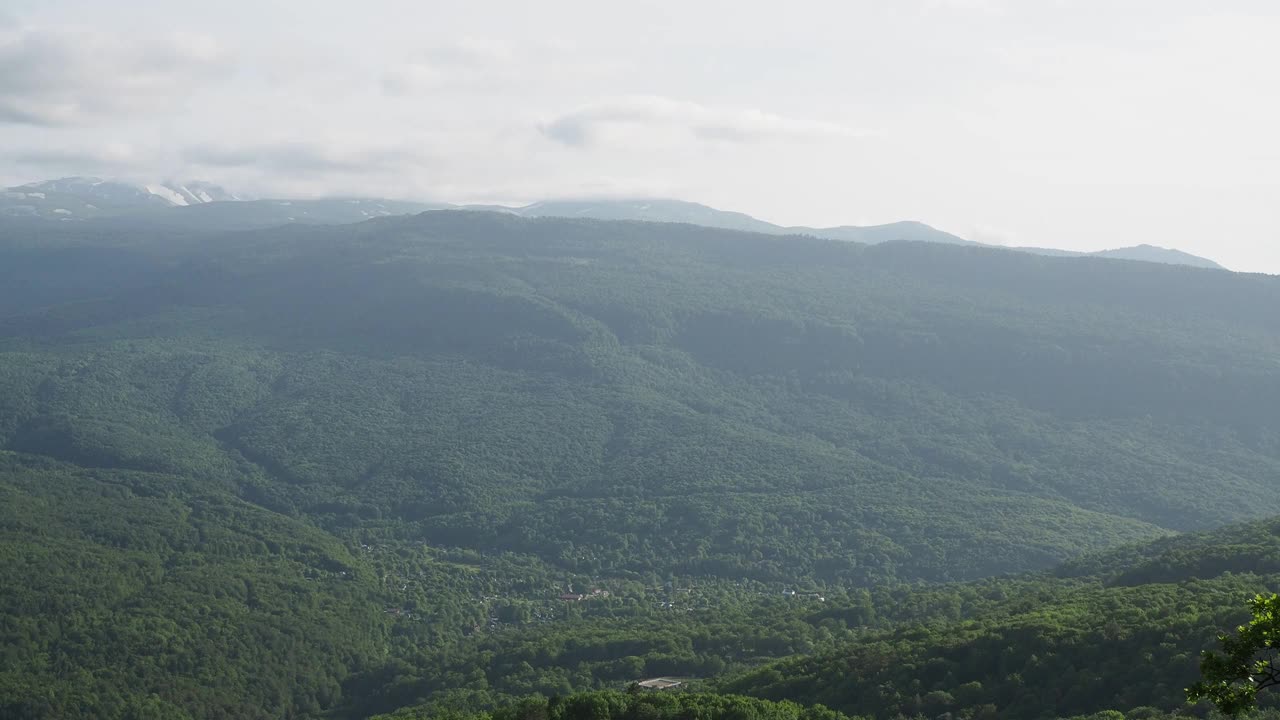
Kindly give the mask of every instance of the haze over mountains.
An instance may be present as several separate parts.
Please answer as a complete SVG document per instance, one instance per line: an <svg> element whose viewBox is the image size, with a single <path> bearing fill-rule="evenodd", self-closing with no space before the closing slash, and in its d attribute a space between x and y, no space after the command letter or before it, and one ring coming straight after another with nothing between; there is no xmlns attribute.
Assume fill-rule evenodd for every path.
<svg viewBox="0 0 1280 720"><path fill-rule="evenodd" d="M1278 2L903 0L536 2L12 0L0 9L0 720L1280 720L1280 132Z"/></svg>
<svg viewBox="0 0 1280 720"><path fill-rule="evenodd" d="M835 227L781 226L737 212L725 211L690 202L662 198L566 200L543 201L517 207L493 205L463 205L369 198L289 199L265 199L248 201L213 184L198 182L136 185L131 183L80 177L71 177L12 187L0 194L0 216L68 220L98 218L129 218L144 214L154 221L215 230L249 229L290 223L343 224L378 217L447 209L498 211L525 217L562 217L678 223L778 235L803 235L873 244L892 241L917 241L952 244L981 244L912 220L873 226L839 226ZM1029 247L1010 248L1038 254L1076 257L1091 256L1221 269L1214 261L1172 249L1143 244L1088 253Z"/></svg>
<svg viewBox="0 0 1280 720"><path fill-rule="evenodd" d="M214 202L174 206L77 220L6 217L0 237L0 640L0 716L23 718L362 718L412 705L401 717L435 717L445 708L478 712L534 694L558 698L656 677L699 678L700 688L830 705L883 720L923 711L1026 720L1150 704L1157 718L1183 704L1179 686L1220 624L1238 623L1242 597L1276 584L1273 522L1138 552L1085 560L1090 570L1031 576L1083 555L1280 514L1280 314L1280 278L1160 264L1035 255L954 242L852 242L694 225L585 218L585 214L670 212L649 202L397 214L401 206L354 200ZM1161 683L1124 669L1155 664L1172 679ZM816 707L810 720L841 720Z"/></svg>

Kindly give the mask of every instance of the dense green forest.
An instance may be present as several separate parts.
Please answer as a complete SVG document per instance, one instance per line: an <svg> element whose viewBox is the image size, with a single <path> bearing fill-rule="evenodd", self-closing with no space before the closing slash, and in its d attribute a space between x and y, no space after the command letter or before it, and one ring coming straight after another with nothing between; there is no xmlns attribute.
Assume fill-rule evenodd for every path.
<svg viewBox="0 0 1280 720"><path fill-rule="evenodd" d="M713 698L690 716L823 714L814 702L853 715L1060 717L1148 705L1171 712L1202 648L1243 612L1243 597L1275 585L1273 525L1242 525L1235 535L1167 536L1279 513L1280 283L1275 278L1093 258L1049 258L981 248L913 243L859 244L650 223L521 218L476 212L435 212L363 223L216 233L143 224L3 224L0 236L0 715L16 717L359 717L395 711L463 714L666 675L700 678L692 687L802 704L727 706ZM592 695L622 715L684 712Z"/></svg>
<svg viewBox="0 0 1280 720"><path fill-rule="evenodd" d="M1117 710L1137 718L1185 712L1204 717L1208 706L1185 707L1182 689L1196 679L1199 652L1213 646L1218 633L1237 625L1248 615L1245 601L1259 591L1280 589L1280 521L1272 520L1100 554L1042 573L948 585L883 588L828 597L822 602L777 599L745 604L731 595L718 598L703 611L651 616L583 617L573 622L521 630L514 628L461 644L444 664L421 658L415 674L408 670L394 697L376 700L386 707L410 703L420 714L443 714L487 705L508 706L529 692L554 697L580 687L622 687L632 678L670 675L702 678L693 689L825 705L853 716L883 718L927 716L1023 718L1068 717ZM486 670L459 682L468 669Z"/></svg>
<svg viewBox="0 0 1280 720"><path fill-rule="evenodd" d="M693 717L709 720L735 720L749 718L764 720L850 720L845 716L822 707L808 707L785 701L779 703L738 696L681 693L675 694L612 691L582 693L555 699L532 698L493 712L469 716L478 720L674 720ZM389 715L380 716L381 720L409 720L438 717L439 713L409 709Z"/></svg>
<svg viewBox="0 0 1280 720"><path fill-rule="evenodd" d="M729 680L725 688L772 698L799 697L849 712L881 717L922 712L931 717L947 711L996 717L1030 718L1043 717L1047 706L1062 714L1089 713L1105 708L1155 707L1167 712L1178 708L1182 689L1198 679L1199 651L1212 646L1219 632L1239 625L1247 617L1246 600L1261 591L1280 590L1280 521L1273 520L1092 557L1063 567L1000 601L960 620L942 619L904 625L831 651L782 661ZM1078 575L1086 567L1097 575Z"/></svg>
<svg viewBox="0 0 1280 720"><path fill-rule="evenodd" d="M372 720L428 720L436 718L455 720L663 720L695 717L710 720L743 720L747 718L762 720L866 720L834 712L822 705L806 706L786 701L772 702L732 695L693 693L667 694L611 692L588 692L550 699L534 697L489 712L470 714L419 708L407 708L395 713L377 716ZM1127 713L1111 710L1061 718L1057 720L1173 720L1189 716L1178 712L1165 713L1151 707L1138 707ZM1275 720L1280 714L1273 710L1253 713L1252 720ZM999 717L987 709L972 717ZM938 717L957 717L951 712L942 712ZM928 717L918 713L917 718Z"/></svg>

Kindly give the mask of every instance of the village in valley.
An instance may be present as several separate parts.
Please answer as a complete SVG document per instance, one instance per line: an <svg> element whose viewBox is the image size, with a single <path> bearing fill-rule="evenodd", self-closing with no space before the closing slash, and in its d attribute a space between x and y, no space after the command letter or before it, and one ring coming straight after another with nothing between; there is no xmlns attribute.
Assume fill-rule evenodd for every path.
<svg viewBox="0 0 1280 720"><path fill-rule="evenodd" d="M693 613L723 607L726 602L766 602L772 597L787 603L826 603L827 592L748 580L714 582L670 579L663 582L647 582L625 578L569 579L558 584L546 578L546 567L531 567L525 581L512 581L510 571L496 572L493 565L499 562L532 562L527 559L467 552L466 556L420 543L422 555L414 559L369 542L357 543L358 551L383 569L383 579L390 601L383 611L398 621L423 622L432 617L422 599L433 571L444 570L460 580L485 590L476 594L473 616L479 621L462 629L468 634L501 632L505 629L562 621L574 617L620 617L655 612ZM685 681L679 679L674 686L655 681L652 687L676 687Z"/></svg>

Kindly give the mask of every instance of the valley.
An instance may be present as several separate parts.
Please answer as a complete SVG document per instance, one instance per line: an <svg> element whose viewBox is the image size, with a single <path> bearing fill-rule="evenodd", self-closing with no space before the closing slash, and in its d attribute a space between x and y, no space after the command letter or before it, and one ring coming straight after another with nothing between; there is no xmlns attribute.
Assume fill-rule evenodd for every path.
<svg viewBox="0 0 1280 720"><path fill-rule="evenodd" d="M1277 590L1280 453L1280 283L1274 277L1107 258L1045 256L969 245L902 241L873 244L679 224L440 210L341 224L254 225L252 202L203 204L233 218L225 227L179 226L145 215L85 221L4 220L0 259L0 710L7 717L195 718L521 716L548 718L693 712L798 718L980 718L1157 717L1209 708L1186 705L1181 689L1196 678L1198 653L1245 618L1248 597ZM680 688L633 699L632 682L681 677Z"/></svg>

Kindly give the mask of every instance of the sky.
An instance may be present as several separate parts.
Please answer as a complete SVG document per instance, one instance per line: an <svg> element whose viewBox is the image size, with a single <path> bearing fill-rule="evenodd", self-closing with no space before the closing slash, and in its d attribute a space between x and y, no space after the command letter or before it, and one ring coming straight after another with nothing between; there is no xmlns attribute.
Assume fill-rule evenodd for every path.
<svg viewBox="0 0 1280 720"><path fill-rule="evenodd" d="M73 174L146 181L201 179L256 196L360 195L455 202L523 203L554 198L661 196L694 201L788 225L874 224L912 218L981 242L1091 250L1147 243L1204 255L1237 270L1280 273L1280 3L1268 0L834 0L829 1L391 0L217 0L200 4L138 0L7 0L0 8L0 184L11 185Z"/></svg>

